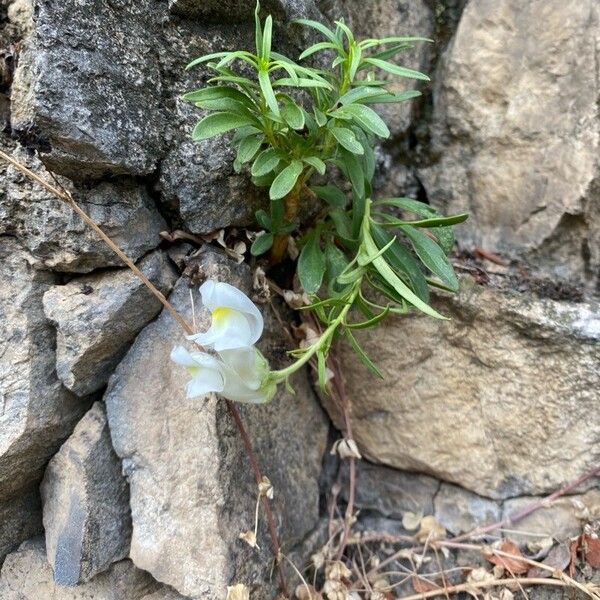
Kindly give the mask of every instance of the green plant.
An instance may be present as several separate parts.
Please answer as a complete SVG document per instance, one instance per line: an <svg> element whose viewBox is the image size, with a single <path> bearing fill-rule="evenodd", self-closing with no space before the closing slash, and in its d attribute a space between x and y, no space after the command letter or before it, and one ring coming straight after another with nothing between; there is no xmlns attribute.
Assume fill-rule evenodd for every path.
<svg viewBox="0 0 600 600"><path fill-rule="evenodd" d="M375 108L382 103L400 103L421 94L415 90L392 94L377 74L384 71L400 77L428 81L427 75L395 64L389 60L416 43L431 41L421 37L393 37L358 41L343 21L337 21L335 31L316 21L299 19L296 24L315 29L324 39L302 51L299 62L321 53L332 62L330 68L300 64L271 49L273 21L269 15L262 26L256 3L256 51L221 51L197 58L187 68L202 64L215 73L206 86L183 97L208 113L193 128L192 139L199 141L234 130L231 142L237 151L234 167L239 171L248 162L254 185L269 189L270 211L259 210L255 217L265 233L257 237L251 249L254 256L269 252L272 263L284 258L290 234L296 235L300 249L296 272L303 288L313 299L308 307L322 324L323 334L310 346L293 352L297 362L270 375L278 383L316 355L321 385L325 386L327 355L335 335L346 338L367 366L379 375L377 368L359 346L353 331L377 325L389 313L406 313L412 306L435 318L445 318L429 305L429 286L455 292L459 284L447 256L454 244L452 226L467 219L467 214L445 217L426 204L409 198L372 199L371 183L375 169L374 148L377 138L388 138L391 132ZM299 206L317 199L323 204L317 218L308 224L298 223ZM344 192L344 181L350 184L351 193Z"/></svg>

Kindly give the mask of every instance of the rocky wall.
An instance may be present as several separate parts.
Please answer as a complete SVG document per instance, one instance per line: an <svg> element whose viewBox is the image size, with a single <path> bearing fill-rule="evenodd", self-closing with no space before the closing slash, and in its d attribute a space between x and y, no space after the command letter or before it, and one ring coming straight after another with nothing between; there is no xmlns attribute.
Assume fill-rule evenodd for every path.
<svg viewBox="0 0 600 600"><path fill-rule="evenodd" d="M457 228L455 266L462 275L462 292L455 298L436 297L436 305L453 319L443 324L417 315L393 319L362 341L386 376L383 382L372 379L349 351L344 355L356 440L365 459L359 463L357 506L362 510L361 525L400 533L406 512L434 514L449 532L457 534L507 514L532 498L550 492L598 463L600 364L600 187L598 183L600 10L595 0L373 0L271 0L261 3L276 19L276 44L295 54L307 38L289 20L301 16L330 21L342 15L359 36L417 34L435 40L408 53L405 65L433 74L421 98L384 112L393 136L377 150L376 194L415 196L449 212L469 211L471 220ZM253 526L256 490L238 439L222 403L212 398L190 403L168 360L169 351L182 337L173 320L71 210L12 168L0 162L0 564L0 600L131 600L222 599L231 582L247 582L257 599L275 595L265 523L259 526L260 551L248 547L237 536ZM191 317L189 274L220 277L251 291L252 270L229 257L216 245L170 242L160 232L180 229L197 236L223 228L252 226L254 211L266 201L234 167L226 138L193 144L188 136L197 115L179 96L207 79L202 69L185 72L185 64L202 53L253 44L252 2L222 0L7 0L0 6L0 145L52 184L62 184L184 314ZM327 399L317 400L307 372L295 380L296 395L281 392L269 406L242 410L265 471L274 483L277 524L285 551L295 555L322 523L331 465L323 458L341 417ZM565 499L521 523L522 530L563 539L576 533L584 520L600 517L596 478ZM289 344L276 317L286 309L262 304L268 331L262 348L275 365L283 364Z"/></svg>

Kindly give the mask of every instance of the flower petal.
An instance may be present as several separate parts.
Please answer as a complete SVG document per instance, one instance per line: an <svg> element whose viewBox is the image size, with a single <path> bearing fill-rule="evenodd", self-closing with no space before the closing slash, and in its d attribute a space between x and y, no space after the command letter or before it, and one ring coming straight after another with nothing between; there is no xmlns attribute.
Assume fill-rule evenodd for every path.
<svg viewBox="0 0 600 600"><path fill-rule="evenodd" d="M182 346L175 346L171 352L170 356L171 360L177 364L188 367L195 366L197 365L189 351Z"/></svg>

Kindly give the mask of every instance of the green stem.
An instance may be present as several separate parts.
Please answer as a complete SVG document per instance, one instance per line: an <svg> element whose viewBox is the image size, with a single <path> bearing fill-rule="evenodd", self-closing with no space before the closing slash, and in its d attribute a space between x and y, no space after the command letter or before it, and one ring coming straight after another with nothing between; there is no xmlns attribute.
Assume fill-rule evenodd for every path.
<svg viewBox="0 0 600 600"><path fill-rule="evenodd" d="M270 378L277 383L284 381L290 376L306 364L317 352L327 344L339 326L344 322L349 311L357 297L361 287L362 277L354 283L351 291L347 298L347 302L339 314L328 326L316 342L311 345L299 359L287 367L280 370L271 372Z"/></svg>

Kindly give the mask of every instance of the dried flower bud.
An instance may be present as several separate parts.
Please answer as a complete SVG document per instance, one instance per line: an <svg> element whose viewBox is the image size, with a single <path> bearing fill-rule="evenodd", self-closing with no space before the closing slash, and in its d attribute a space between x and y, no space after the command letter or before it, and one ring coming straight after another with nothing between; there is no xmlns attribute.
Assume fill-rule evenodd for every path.
<svg viewBox="0 0 600 600"><path fill-rule="evenodd" d="M351 576L351 572L342 561L333 561L327 566L326 571L326 578L329 580L334 580L339 581L343 579L347 579Z"/></svg>
<svg viewBox="0 0 600 600"><path fill-rule="evenodd" d="M267 477L263 475L262 479L258 486L259 494L268 498L269 499L273 499L274 495L274 489L270 481Z"/></svg>
<svg viewBox="0 0 600 600"><path fill-rule="evenodd" d="M346 600L347 596L347 589L345 585L339 581L333 580L327 580L323 587L323 592L326 596L327 600Z"/></svg>
<svg viewBox="0 0 600 600"><path fill-rule="evenodd" d="M252 547L258 549L259 547L256 540L256 535L253 531L249 530L250 531L243 532L239 534L239 538L243 540L247 543Z"/></svg>
<svg viewBox="0 0 600 600"><path fill-rule="evenodd" d="M250 600L250 596L248 588L243 584L235 584L235 585L227 587L227 593L226 600Z"/></svg>
<svg viewBox="0 0 600 600"><path fill-rule="evenodd" d="M315 570L319 570L320 569L324 566L325 562L325 556L323 551L319 551L311 556L311 561Z"/></svg>
<svg viewBox="0 0 600 600"><path fill-rule="evenodd" d="M415 537L418 541L422 543L428 540L432 541L442 539L446 536L446 529L436 520L434 516L429 515L423 518L420 524L420 528Z"/></svg>
<svg viewBox="0 0 600 600"><path fill-rule="evenodd" d="M415 513L408 511L403 514L402 519L402 525L407 531L417 530L423 518L423 512Z"/></svg>
<svg viewBox="0 0 600 600"><path fill-rule="evenodd" d="M321 600L321 596L313 586L302 583L297 586L295 590L295 597L299 600Z"/></svg>
<svg viewBox="0 0 600 600"><path fill-rule="evenodd" d="M348 458L352 458L361 459L362 457L359 451L355 441L352 439L342 438L344 439L337 440L333 445L331 451L332 455L338 454L342 459Z"/></svg>

